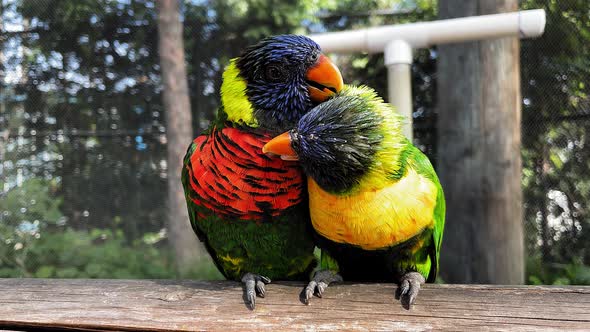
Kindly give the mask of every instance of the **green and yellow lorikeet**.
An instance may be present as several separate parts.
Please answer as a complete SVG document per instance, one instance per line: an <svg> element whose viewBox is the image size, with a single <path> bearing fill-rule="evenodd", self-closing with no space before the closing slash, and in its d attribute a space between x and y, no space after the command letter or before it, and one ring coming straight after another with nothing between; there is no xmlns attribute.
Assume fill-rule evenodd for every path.
<svg viewBox="0 0 590 332"><path fill-rule="evenodd" d="M438 270L440 249L445 219L445 202L442 189L436 174L428 158L401 134L401 117L370 88L347 86L333 98L319 105L302 117L295 128L275 138L264 146L264 152L280 155L287 160L298 160L308 177L309 207L313 226L318 236L318 246L331 257L323 267L336 269L346 281L399 281L401 299L411 305L414 301L422 283L434 281ZM306 300L310 298L316 289L320 294L330 282L338 279L335 274L324 271L311 281L306 291Z"/></svg>
<svg viewBox="0 0 590 332"><path fill-rule="evenodd" d="M224 72L221 90L221 104L216 120L207 131L192 142L184 159L182 179L191 223L200 240L204 242L216 265L227 279L240 280L245 284L246 300L254 308L256 295L264 296L264 285L272 279L295 280L308 280L308 275L315 266L313 237L310 225L304 176L298 165L266 156L262 151L263 145L275 135L296 125L297 121L315 105L341 89L343 85L339 71L321 52L320 47L306 36L283 35L268 38L247 49L243 55L232 60Z"/></svg>

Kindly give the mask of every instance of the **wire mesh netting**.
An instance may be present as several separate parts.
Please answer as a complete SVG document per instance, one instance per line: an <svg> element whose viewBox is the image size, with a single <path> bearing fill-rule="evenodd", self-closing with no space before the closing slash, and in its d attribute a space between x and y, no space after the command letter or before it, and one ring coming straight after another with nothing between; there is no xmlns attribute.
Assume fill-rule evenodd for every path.
<svg viewBox="0 0 590 332"><path fill-rule="evenodd" d="M49 1L3 1L1 46L3 79L1 88L0 125L2 136L0 148L1 201L0 228L2 243L0 276L73 277L162 277L171 275L170 259L161 240L165 239L166 141L160 97L154 6L148 3Z"/></svg>
<svg viewBox="0 0 590 332"><path fill-rule="evenodd" d="M153 1L90 1L0 0L0 276L154 278L175 276L166 225L166 127L163 114L157 50L156 8ZM546 32L541 39L522 41L521 64L523 107L522 143L526 247L528 252L527 281L531 283L590 283L590 174L588 139L590 112L588 95L590 28L588 21L590 5L583 1L522 1L522 8L545 8L549 14ZM185 31L185 47L195 134L206 127L215 114L223 67L246 46L269 34L316 32L436 19L435 1L334 2L317 0L287 3L226 1L186 1L181 8ZM436 48L416 52L413 72L415 137L418 146L436 161ZM348 82L375 87L383 97L386 93L386 73L381 56L361 54L335 57Z"/></svg>
<svg viewBox="0 0 590 332"><path fill-rule="evenodd" d="M589 146L590 114L588 91L590 81L589 34L590 3L583 1L545 1L542 6L547 10L547 29L541 39L522 42L521 67L523 106L522 121L523 188L526 243L528 255L527 275L530 283L567 283L590 284L590 190L590 150ZM526 1L523 8L531 8L539 6L536 2Z"/></svg>

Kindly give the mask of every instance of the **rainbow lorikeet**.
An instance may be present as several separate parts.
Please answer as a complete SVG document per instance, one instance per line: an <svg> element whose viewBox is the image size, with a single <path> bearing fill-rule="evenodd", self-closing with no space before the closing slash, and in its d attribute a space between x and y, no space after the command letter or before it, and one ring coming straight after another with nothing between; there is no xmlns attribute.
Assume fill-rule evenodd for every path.
<svg viewBox="0 0 590 332"><path fill-rule="evenodd" d="M281 35L267 38L248 48L240 57L231 60L224 72L221 90L221 104L216 120L205 133L197 137L188 148L182 171L182 179L191 224L198 237L205 244L217 267L227 279L240 280L245 284L246 300L254 309L256 294L264 297L266 283L272 279L295 280L308 279L308 275L315 266L313 237L311 231L304 176L298 165L266 156L262 151L263 145L275 135L294 126L300 118L315 105L341 89L343 85L339 69L322 54L319 46L307 37L292 35Z"/></svg>
<svg viewBox="0 0 590 332"><path fill-rule="evenodd" d="M308 301L316 290L320 296L329 283L338 279L337 271L347 281L394 281L400 283L399 294L408 306L413 304L422 283L434 281L438 270L440 249L445 219L445 202L442 188L435 172L427 157L401 134L401 117L370 88L347 86L333 98L317 106L301 118L295 128L273 139L265 145L264 152L281 155L283 159L299 161L308 177L309 205L312 222L322 253L330 255L324 260L321 273L317 274L307 287L305 296Z"/></svg>

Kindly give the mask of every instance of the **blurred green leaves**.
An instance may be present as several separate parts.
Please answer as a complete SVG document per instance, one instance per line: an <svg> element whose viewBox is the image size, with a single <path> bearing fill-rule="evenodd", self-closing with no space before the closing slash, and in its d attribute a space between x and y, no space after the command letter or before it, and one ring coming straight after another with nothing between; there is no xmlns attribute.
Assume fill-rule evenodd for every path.
<svg viewBox="0 0 590 332"><path fill-rule="evenodd" d="M148 278L152 279L167 278L176 278L172 253L168 248L164 246L144 243L140 240L128 245L122 232L102 229L94 229L89 232L83 231L78 231L68 228L63 228L48 232L43 232L42 236L25 244L28 248L15 251L14 247L4 246L0 247L1 257L10 256L11 252L19 256L19 263L3 260L0 269L0 277L76 278ZM208 262L194 268L188 276L199 279L218 279L222 278L212 264Z"/></svg>
<svg viewBox="0 0 590 332"><path fill-rule="evenodd" d="M123 233L122 229L108 229L92 228L88 230L74 230L66 225L65 219L60 210L61 199L54 196L55 184L50 181L33 178L7 192L0 202L0 277L79 278L176 278L172 253L165 244L167 239L165 230L155 233L146 233L129 243ZM206 261L190 270L189 276L199 279L218 279L223 278L210 262Z"/></svg>

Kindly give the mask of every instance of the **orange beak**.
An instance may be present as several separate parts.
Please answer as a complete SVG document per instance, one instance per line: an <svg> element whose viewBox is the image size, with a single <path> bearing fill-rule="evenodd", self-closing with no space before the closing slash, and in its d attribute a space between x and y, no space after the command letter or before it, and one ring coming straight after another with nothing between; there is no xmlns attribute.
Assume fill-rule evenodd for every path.
<svg viewBox="0 0 590 332"><path fill-rule="evenodd" d="M329 58L322 54L320 56L316 64L307 71L306 77L308 84L308 90L312 101L319 103L326 100L341 90L342 90L344 83L340 72L337 66L332 63Z"/></svg>
<svg viewBox="0 0 590 332"><path fill-rule="evenodd" d="M290 132L286 132L278 136L277 136L265 144L262 149L263 153L271 153L275 155L280 155L281 159L286 160L290 160L294 161L298 160L297 154L292 147L291 142L291 137Z"/></svg>

